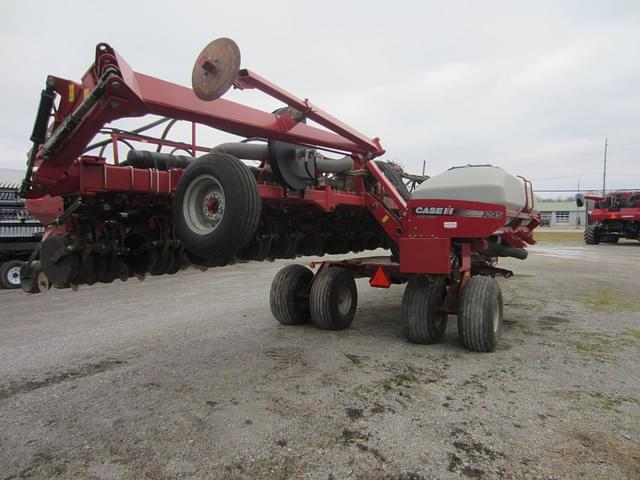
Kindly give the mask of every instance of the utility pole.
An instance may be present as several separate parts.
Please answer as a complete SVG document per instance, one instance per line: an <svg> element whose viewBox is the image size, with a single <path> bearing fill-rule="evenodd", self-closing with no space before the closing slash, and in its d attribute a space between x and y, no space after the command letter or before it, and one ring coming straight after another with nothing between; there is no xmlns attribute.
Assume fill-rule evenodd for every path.
<svg viewBox="0 0 640 480"><path fill-rule="evenodd" d="M609 139L605 138L604 158L603 177L602 196L604 197L605 196L606 184L606 174L607 158L607 154L608 140Z"/></svg>
<svg viewBox="0 0 640 480"><path fill-rule="evenodd" d="M580 225L581 221L580 211L580 207L577 207L577 214L576 212L577 223L576 227L577 229ZM577 193L579 196L580 192L580 176L578 176L577 187ZM586 209L586 204L585 206L585 211Z"/></svg>

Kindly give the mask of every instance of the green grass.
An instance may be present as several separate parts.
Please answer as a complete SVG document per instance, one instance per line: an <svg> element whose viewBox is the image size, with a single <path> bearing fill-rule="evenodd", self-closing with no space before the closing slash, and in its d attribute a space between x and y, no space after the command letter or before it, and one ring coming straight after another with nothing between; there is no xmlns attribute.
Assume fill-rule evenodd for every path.
<svg viewBox="0 0 640 480"><path fill-rule="evenodd" d="M616 357L611 353L614 346L614 341L610 339L604 340L587 342L575 340L568 341L567 344L575 349L576 351L585 356L601 362L610 362L616 360Z"/></svg>
<svg viewBox="0 0 640 480"><path fill-rule="evenodd" d="M621 413L619 409L623 404L627 404L640 405L640 401L635 398L625 397L618 395L610 393L596 392L589 392L588 394L597 401L600 408L605 411L613 411L617 413Z"/></svg>
<svg viewBox="0 0 640 480"><path fill-rule="evenodd" d="M632 303L629 296L622 292L612 290L605 287L602 287L596 290L591 290L582 294L580 298L585 306L591 311L599 313L611 313L631 311L635 311L638 307Z"/></svg>
<svg viewBox="0 0 640 480"><path fill-rule="evenodd" d="M615 334L610 334L594 331L576 332L571 340L565 343L584 356L602 362L611 362L619 359L616 355L622 348L640 348L640 330L634 329L629 329Z"/></svg>
<svg viewBox="0 0 640 480"><path fill-rule="evenodd" d="M640 341L640 329L628 329L621 333L623 333L623 335L630 337L635 340Z"/></svg>

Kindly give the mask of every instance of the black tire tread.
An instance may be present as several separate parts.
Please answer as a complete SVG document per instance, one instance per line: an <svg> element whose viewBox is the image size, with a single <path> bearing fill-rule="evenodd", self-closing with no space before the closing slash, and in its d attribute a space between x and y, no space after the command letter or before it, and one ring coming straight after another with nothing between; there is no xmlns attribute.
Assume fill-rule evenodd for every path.
<svg viewBox="0 0 640 480"><path fill-rule="evenodd" d="M401 196L405 200L410 200L412 195L411 194L402 180L402 178L398 172L394 169L390 162L386 162L381 160L377 160L376 163L385 175L394 185L396 189Z"/></svg>
<svg viewBox="0 0 640 480"><path fill-rule="evenodd" d="M351 325L357 305L357 291L353 275L348 270L338 267L330 267L320 270L316 275L311 286L310 297L311 320L318 328L326 330L339 330L347 328ZM336 284L341 281L348 282L353 294L353 304L351 310L346 317L341 317L336 310L333 297L333 290Z"/></svg>
<svg viewBox="0 0 640 480"><path fill-rule="evenodd" d="M424 275L415 275L408 282L403 294L401 309L401 317L405 334L409 341L419 344L431 344L439 342L443 337L446 326L446 312L441 312L440 308L446 295L446 289L444 282L431 279Z"/></svg>
<svg viewBox="0 0 640 480"><path fill-rule="evenodd" d="M232 256L249 242L255 233L259 223L261 208L261 200L256 180L250 169L234 156L223 153L215 153L205 155L191 163L184 173L178 185L176 193L176 230L186 247L191 249L200 256L207 258L214 255L225 258ZM188 185L186 183L198 170L203 169L202 165L216 163L216 168L225 175L228 182L227 189L229 184L233 186L233 192L239 192L247 197L241 215L235 216L239 220L236 225L237 231L225 232L225 241L218 241L221 245L214 251L206 251L200 246L190 245L189 230L181 216L182 196ZM217 179L222 183L223 179Z"/></svg>
<svg viewBox="0 0 640 480"><path fill-rule="evenodd" d="M296 325L308 322L311 317L308 302L305 309L299 309L296 301L295 294L300 282L304 282L308 291L313 279L313 272L304 266L296 264L292 264L281 269L274 278L271 286L270 295L270 308L273 315L280 324L285 325Z"/></svg>
<svg viewBox="0 0 640 480"><path fill-rule="evenodd" d="M588 225L585 227L584 234L584 240L586 244L591 245L596 245L598 244L600 240L598 234L594 225Z"/></svg>
<svg viewBox="0 0 640 480"><path fill-rule="evenodd" d="M458 320L458 331L464 345L468 350L479 352L490 352L495 350L502 327L502 319L496 335L494 335L492 315L487 315L487 310L493 307L493 300L497 295L499 307L502 311L502 293L496 280L492 277L480 276L473 276L465 286L462 291L459 303Z"/></svg>

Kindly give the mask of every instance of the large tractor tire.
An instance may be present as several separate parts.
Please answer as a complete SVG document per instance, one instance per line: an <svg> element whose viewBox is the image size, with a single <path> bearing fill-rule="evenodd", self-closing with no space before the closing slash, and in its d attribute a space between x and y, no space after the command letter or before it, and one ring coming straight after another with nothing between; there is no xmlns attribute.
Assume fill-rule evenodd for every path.
<svg viewBox="0 0 640 480"><path fill-rule="evenodd" d="M473 276L464 287L461 293L458 310L458 333L465 347L471 351L482 352L491 352L495 350L503 327L503 302L501 290L496 280L492 277L480 276Z"/></svg>
<svg viewBox="0 0 640 480"><path fill-rule="evenodd" d="M403 295L401 307L401 318L405 333L409 341L420 344L430 344L439 342L443 336L446 328L448 314L440 309L446 296L446 287L443 281L431 279L423 275L415 275L408 282Z"/></svg>
<svg viewBox="0 0 640 480"><path fill-rule="evenodd" d="M20 272L24 262L17 260L9 260L0 265L0 287L7 289L16 289L20 288L21 284L20 279Z"/></svg>
<svg viewBox="0 0 640 480"><path fill-rule="evenodd" d="M317 327L327 330L340 330L348 328L352 323L357 307L357 289L353 275L349 270L338 267L329 267L318 272L313 281L310 293L310 300L311 320Z"/></svg>
<svg viewBox="0 0 640 480"><path fill-rule="evenodd" d="M176 234L183 243L186 249L200 257L207 259L214 257L228 259L232 257L252 239L258 225L261 206L259 190L256 181L249 168L232 155L221 153L211 153L203 156L191 163L184 172L177 186L176 193L176 203L174 211Z"/></svg>
<svg viewBox="0 0 640 480"><path fill-rule="evenodd" d="M270 306L273 316L283 325L294 325L306 323L311 317L309 302L310 289L313 278L313 272L307 268L301 265L293 264L282 268L275 276L271 286L270 295Z"/></svg>
<svg viewBox="0 0 640 480"><path fill-rule="evenodd" d="M600 241L599 234L597 230L594 225L586 225L584 232L584 240L586 244L591 245L597 245Z"/></svg>

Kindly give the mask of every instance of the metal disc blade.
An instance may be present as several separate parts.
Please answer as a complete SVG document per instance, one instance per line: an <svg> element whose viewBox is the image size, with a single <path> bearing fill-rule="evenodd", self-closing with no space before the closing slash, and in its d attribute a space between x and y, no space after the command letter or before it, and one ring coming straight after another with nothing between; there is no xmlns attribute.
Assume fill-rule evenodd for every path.
<svg viewBox="0 0 640 480"><path fill-rule="evenodd" d="M232 40L228 38L218 38L207 45L198 56L195 62L192 74L192 88L197 97L206 101L212 101L222 96L232 85L239 71L241 58L240 51L236 43Z"/></svg>

